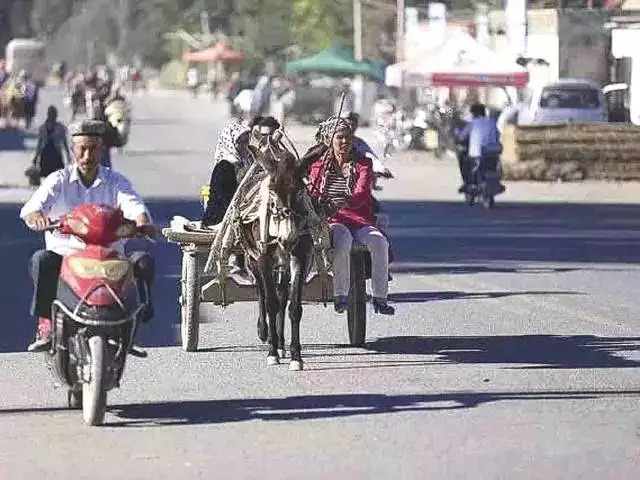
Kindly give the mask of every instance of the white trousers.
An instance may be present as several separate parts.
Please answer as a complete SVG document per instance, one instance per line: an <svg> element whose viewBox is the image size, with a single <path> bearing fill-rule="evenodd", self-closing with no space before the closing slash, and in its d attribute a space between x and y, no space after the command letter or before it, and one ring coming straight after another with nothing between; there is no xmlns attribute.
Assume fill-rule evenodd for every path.
<svg viewBox="0 0 640 480"><path fill-rule="evenodd" d="M331 230L334 249L333 272L333 289L334 297L341 296L348 296L350 287L350 262L351 250L354 240L366 246L370 253L372 264L372 272L371 285L373 297L387 300L388 288L388 251L389 245L387 239L379 230L372 226L360 228L352 231L342 224L331 224Z"/></svg>

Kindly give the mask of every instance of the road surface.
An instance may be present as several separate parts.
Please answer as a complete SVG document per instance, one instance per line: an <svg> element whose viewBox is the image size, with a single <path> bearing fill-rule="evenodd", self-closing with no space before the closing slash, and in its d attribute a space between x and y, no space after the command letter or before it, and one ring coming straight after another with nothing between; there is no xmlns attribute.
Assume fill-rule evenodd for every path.
<svg viewBox="0 0 640 480"><path fill-rule="evenodd" d="M149 348L148 359L130 359L121 389L110 393L106 427L84 427L79 412L66 410L66 391L55 387L40 355L23 353L33 334L34 322L27 316L31 288L26 271L27 259L42 241L23 227L16 215L28 191L19 185L32 152L17 150L0 152L0 202L0 255L4 277L0 291L0 479L157 479L266 478L268 470L277 479L640 479L639 366L640 209L637 185L588 183L577 185L512 183L493 212L465 206L455 193L458 181L454 160L432 161L425 156L399 157L391 162L397 178L386 182L380 196L391 219L390 233L397 255L391 292L398 313L393 317L370 315L366 349L347 348L346 319L321 306L305 306L302 328L306 371L298 373L266 365L266 352L255 336L255 305L245 303L209 312L209 322L201 327L201 352L187 354L179 348L177 297L180 259L177 247L161 241L150 247L159 263L155 291L157 318L140 332L139 343ZM135 98L131 144L113 161L148 199L157 224L166 224L175 213L194 218L201 212L196 198L201 184L206 183L215 135L227 115L223 106L176 93ZM312 137L313 129L294 127L291 132L301 144ZM59 93L46 93L44 101L59 102Z"/></svg>

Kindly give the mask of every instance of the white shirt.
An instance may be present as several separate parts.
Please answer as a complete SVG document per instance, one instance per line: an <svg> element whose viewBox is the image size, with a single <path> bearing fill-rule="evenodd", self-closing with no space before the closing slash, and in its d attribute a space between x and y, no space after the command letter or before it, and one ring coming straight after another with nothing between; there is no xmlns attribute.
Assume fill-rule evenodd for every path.
<svg viewBox="0 0 640 480"><path fill-rule="evenodd" d="M483 147L493 147L499 145L499 135L495 121L488 117L476 117L471 120L467 126L463 134L463 138L468 136L469 144L468 156L472 158L482 157L482 153Z"/></svg>
<svg viewBox="0 0 640 480"><path fill-rule="evenodd" d="M194 86L198 84L199 78L199 73L197 69L193 68L192 68L188 70L187 75L187 82L189 86Z"/></svg>
<svg viewBox="0 0 640 480"><path fill-rule="evenodd" d="M120 208L126 218L133 220L143 214L150 215L140 196L136 193L128 179L121 174L111 169L100 166L96 180L90 187L86 187L81 181L76 165L72 164L49 175L23 207L20 212L20 218L24 220L29 214L40 211L52 220L57 220L63 215L68 213L75 207L82 204L103 204ZM84 242L75 236L62 234L56 231L45 233L46 249L62 255L68 255L85 247ZM111 247L124 254L125 239L111 244Z"/></svg>

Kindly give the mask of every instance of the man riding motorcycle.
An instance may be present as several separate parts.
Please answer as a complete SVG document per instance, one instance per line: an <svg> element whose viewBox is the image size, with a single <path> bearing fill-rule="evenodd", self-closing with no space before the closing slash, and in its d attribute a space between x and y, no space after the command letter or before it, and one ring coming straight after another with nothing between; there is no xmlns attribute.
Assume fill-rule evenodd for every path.
<svg viewBox="0 0 640 480"><path fill-rule="evenodd" d="M470 185L475 184L474 171L474 166L478 165L479 170L497 170L499 157L502 148L495 120L486 116L486 106L479 103L471 106L470 111L472 118L465 127L456 131L456 136L459 144L463 146L459 159L459 166L463 184L459 189L459 193L465 193ZM500 185L500 192L506 190L504 186Z"/></svg>
<svg viewBox="0 0 640 480"><path fill-rule="evenodd" d="M121 174L99 165L105 126L103 122L87 120L71 126L73 164L50 175L21 209L20 216L31 230L42 231L50 227L52 220L56 220L81 204L104 204L121 208L125 217L135 221L145 235L155 236L155 229L151 222L151 216L141 197L136 193L128 179ZM34 294L31 311L38 319L38 329L36 341L29 345L28 351L37 352L49 350L51 343L51 307L56 295L59 274L63 256L68 255L82 248L84 243L76 237L48 230L45 235L46 249L35 252L30 261L30 273L34 283ZM146 252L136 252L131 255L140 297L145 296L154 276L154 259ZM118 241L111 246L123 254L125 241ZM151 308L143 313L143 321L148 321L154 316ZM151 305L151 298L142 299Z"/></svg>

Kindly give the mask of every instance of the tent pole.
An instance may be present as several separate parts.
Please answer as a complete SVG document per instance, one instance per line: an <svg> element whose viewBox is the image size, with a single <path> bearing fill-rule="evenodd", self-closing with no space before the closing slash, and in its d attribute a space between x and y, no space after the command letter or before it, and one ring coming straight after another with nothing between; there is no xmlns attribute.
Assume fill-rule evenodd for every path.
<svg viewBox="0 0 640 480"><path fill-rule="evenodd" d="M397 5L396 44L396 62L400 63L400 62L404 61L405 25L405 0L397 0Z"/></svg>
<svg viewBox="0 0 640 480"><path fill-rule="evenodd" d="M353 12L354 34L354 55L356 61L363 61L362 40L362 5L361 0L353 0Z"/></svg>

